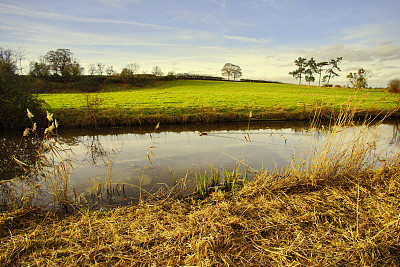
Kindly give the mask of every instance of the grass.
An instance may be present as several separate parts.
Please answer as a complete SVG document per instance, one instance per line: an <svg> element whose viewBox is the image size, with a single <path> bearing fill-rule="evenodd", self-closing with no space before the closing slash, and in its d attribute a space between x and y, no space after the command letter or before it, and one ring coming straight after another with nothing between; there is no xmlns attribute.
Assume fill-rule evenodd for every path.
<svg viewBox="0 0 400 267"><path fill-rule="evenodd" d="M233 191L211 190L207 198L190 197L180 198L169 194L130 206L109 210L99 210L79 209L72 215L45 212L38 207L28 207L0 212L0 266L147 266L151 265L164 266L400 266L400 153L390 156L377 153L374 149L374 139L378 129L367 121L357 132L348 131L345 141L338 132L346 131L353 122L354 111L350 108L338 116L335 124L327 129L318 127L318 119L314 120L315 131L325 131L323 147L316 147L313 142L305 143L287 167L270 172L264 172L254 180ZM220 182L220 174L212 170L209 179L202 175L202 180L214 185ZM232 173L231 177L237 177L238 173Z"/></svg>
<svg viewBox="0 0 400 267"><path fill-rule="evenodd" d="M203 173L195 173L196 193L202 198L208 197L210 193L215 192L221 191L228 192L235 190L237 190L242 187L247 183L248 174L246 169L244 176L240 172L239 168L234 169L230 173L226 168L222 173L222 180L221 178L221 174L219 170L215 169L211 166L210 173L208 177L206 170L203 175Z"/></svg>
<svg viewBox="0 0 400 267"><path fill-rule="evenodd" d="M205 122L241 120L246 120L246 116L252 110L254 119L308 119L312 117L316 106L324 107L326 115L332 115L333 110L337 111L351 99L358 102L358 109L364 116L366 111L374 114L396 108L398 104L398 97L381 89L365 89L358 91L346 88L331 88L282 84L242 83L215 81L178 80L158 83L154 86L145 88L134 88L124 85L108 85L100 92L95 94L73 93L40 94L39 98L47 102L51 111L55 113L63 126L86 126L98 124L105 125L122 125L144 123L156 123L160 121L166 123ZM88 96L95 105L97 119L93 123L93 112L88 112Z"/></svg>

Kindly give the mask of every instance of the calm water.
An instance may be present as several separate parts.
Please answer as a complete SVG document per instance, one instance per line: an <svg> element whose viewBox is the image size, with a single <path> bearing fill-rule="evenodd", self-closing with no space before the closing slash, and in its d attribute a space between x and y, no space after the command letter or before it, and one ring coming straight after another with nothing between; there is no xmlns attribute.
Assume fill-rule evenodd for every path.
<svg viewBox="0 0 400 267"><path fill-rule="evenodd" d="M69 156L72 160L73 168L70 175L71 184L79 194L90 193L94 183L102 183L111 174L112 183L125 184L123 193L116 201L124 201L137 198L139 193L138 185L150 192L154 192L161 187L170 188L177 184L182 178L186 178L188 185L192 183L196 173L210 172L211 166L222 170L226 169L231 170L238 167L243 171L247 169L252 178L259 171L283 167L288 163L296 150L304 144L314 140L317 144L323 142L323 134L312 135L309 130L308 123L294 122L270 122L256 123L252 122L249 126L247 123L176 126L161 126L156 132L153 127L82 129L59 129L59 139L65 148L70 149ZM379 131L378 147L386 149L389 153L399 147L399 122L388 122L380 126ZM7 165L11 152L17 149L21 133L2 133L1 168ZM34 158L33 153L35 146L29 138L25 138L16 157L27 163ZM2 179L7 179L16 173L14 166L9 165L8 170L2 172ZM207 133L202 136L200 132Z"/></svg>

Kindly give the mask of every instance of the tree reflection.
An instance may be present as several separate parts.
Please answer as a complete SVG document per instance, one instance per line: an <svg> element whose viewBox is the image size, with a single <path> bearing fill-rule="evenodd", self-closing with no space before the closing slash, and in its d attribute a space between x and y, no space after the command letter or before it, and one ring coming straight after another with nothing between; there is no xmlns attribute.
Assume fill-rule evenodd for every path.
<svg viewBox="0 0 400 267"><path fill-rule="evenodd" d="M393 130L392 137L389 142L391 145L396 144L400 144L400 124L398 123L391 125L393 126Z"/></svg>
<svg viewBox="0 0 400 267"><path fill-rule="evenodd" d="M34 166L37 159L36 151L39 149L41 141L35 138L31 137L20 137L19 139L13 136L0 137L0 176L0 180L8 180L13 178L20 177L26 174L30 171L31 166Z"/></svg>
<svg viewBox="0 0 400 267"><path fill-rule="evenodd" d="M103 163L107 164L110 160L111 151L106 150L101 142L100 143L99 135L94 135L92 136L86 136L88 137L83 140L82 144L83 144L87 150L85 159L91 163L92 164L97 166L98 164L98 160L102 160Z"/></svg>

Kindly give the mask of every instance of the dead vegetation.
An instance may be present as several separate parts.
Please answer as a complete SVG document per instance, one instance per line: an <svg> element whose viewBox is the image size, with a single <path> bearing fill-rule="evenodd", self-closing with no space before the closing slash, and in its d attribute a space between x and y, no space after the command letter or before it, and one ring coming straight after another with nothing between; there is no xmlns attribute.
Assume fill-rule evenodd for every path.
<svg viewBox="0 0 400 267"><path fill-rule="evenodd" d="M400 198L400 170L398 161L389 163L375 171L364 172L352 177L321 180L319 185L311 185L306 177L289 182L285 178L272 174L264 174L256 182L247 184L238 194L228 195L218 192L211 194L209 198L199 201L171 199L155 202L145 202L135 206L120 208L110 211L83 211L78 215L64 217L32 208L6 212L1 215L0 224L1 251L0 262L2 266L22 265L73 266L95 265L104 266L154 265L161 266L180 266L184 265L207 266L229 265L234 266L338 266L398 266L400 262Z"/></svg>

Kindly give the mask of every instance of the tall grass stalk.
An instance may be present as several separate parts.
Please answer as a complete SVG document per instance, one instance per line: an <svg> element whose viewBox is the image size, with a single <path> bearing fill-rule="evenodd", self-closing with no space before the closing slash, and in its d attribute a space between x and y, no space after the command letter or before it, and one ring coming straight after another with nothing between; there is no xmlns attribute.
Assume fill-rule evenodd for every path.
<svg viewBox="0 0 400 267"><path fill-rule="evenodd" d="M11 208L24 207L36 204L47 204L45 203L39 203L38 194L40 190L47 191L53 196L51 201L54 206L59 206L62 210L69 211L72 203L72 199L76 194L70 183L70 174L72 167L71 162L67 155L68 150L64 148L58 140L57 135L58 122L53 117L52 113L47 112L48 127L43 131L43 137L41 137L33 120L34 115L27 109L27 114L33 125L24 131L22 138L26 138L27 135L34 134L34 139L38 141L40 145L36 151L36 159L33 165L26 164L19 160L13 157L16 162L25 169L25 174L21 177L16 177L10 180L1 181L1 191L2 205Z"/></svg>

